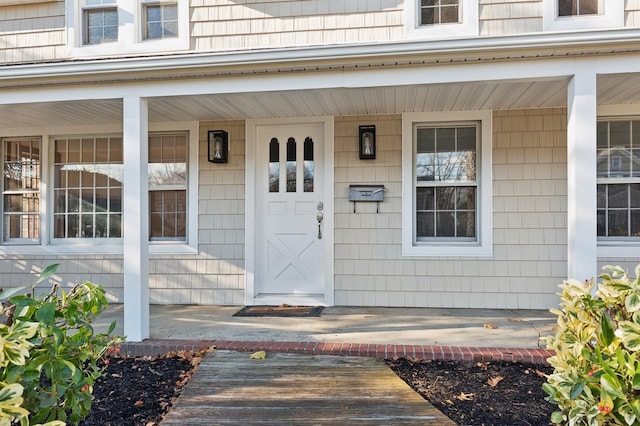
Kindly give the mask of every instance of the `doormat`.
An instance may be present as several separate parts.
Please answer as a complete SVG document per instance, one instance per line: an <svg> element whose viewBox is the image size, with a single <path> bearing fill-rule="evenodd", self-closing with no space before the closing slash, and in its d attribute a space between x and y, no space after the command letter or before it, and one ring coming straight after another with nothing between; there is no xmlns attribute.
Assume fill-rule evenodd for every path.
<svg viewBox="0 0 640 426"><path fill-rule="evenodd" d="M324 307L322 306L296 306L288 305L272 306L261 305L257 306L245 306L232 316L257 317L319 317Z"/></svg>

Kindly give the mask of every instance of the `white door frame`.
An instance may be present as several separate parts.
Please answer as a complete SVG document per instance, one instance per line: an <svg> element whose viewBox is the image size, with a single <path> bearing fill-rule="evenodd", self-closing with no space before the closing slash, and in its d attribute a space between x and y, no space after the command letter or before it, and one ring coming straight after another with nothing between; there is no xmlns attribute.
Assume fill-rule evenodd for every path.
<svg viewBox="0 0 640 426"><path fill-rule="evenodd" d="M324 294L324 301L307 301L332 307L334 303L334 118L330 116L266 119L250 119L246 121L245 141L246 145L245 202L245 305L254 305L256 298L255 276L257 255L256 250L257 245L256 236L256 184L256 141L257 127L265 125L310 124L323 124L324 138L322 142L324 149L324 163L322 172L324 183L324 206L325 216L323 221L324 258L324 271L325 275Z"/></svg>

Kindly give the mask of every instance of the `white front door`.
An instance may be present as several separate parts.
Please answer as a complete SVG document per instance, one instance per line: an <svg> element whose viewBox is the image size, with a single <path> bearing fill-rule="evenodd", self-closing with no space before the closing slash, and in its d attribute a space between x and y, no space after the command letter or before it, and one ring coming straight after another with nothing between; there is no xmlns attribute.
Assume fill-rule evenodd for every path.
<svg viewBox="0 0 640 426"><path fill-rule="evenodd" d="M323 161L324 153L324 123L298 123L294 123L256 126L256 165L255 200L256 214L254 303L279 304L325 303L325 263L327 232L325 218L328 213L324 197Z"/></svg>

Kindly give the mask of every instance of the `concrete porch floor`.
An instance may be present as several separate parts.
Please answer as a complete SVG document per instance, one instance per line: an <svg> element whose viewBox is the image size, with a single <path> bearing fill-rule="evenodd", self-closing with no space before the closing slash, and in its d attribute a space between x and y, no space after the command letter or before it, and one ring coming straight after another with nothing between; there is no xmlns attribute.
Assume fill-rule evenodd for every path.
<svg viewBox="0 0 640 426"><path fill-rule="evenodd" d="M553 334L552 328L556 323L554 315L547 311L537 310L450 309L418 308L340 307L326 307L320 317L233 317L241 306L150 305L150 338L145 344L179 341L208 342L253 342L258 346L260 342L278 342L316 344L340 343L356 345L378 345L446 347L513 348L537 350L547 349L539 338ZM113 320L118 324L114 332L123 336L123 305L111 305L94 323L97 330L104 331Z"/></svg>

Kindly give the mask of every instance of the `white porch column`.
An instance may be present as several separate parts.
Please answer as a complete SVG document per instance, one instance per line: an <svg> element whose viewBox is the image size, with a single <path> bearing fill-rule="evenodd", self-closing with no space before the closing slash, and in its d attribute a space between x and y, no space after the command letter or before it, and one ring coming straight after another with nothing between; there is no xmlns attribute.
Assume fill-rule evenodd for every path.
<svg viewBox="0 0 640 426"><path fill-rule="evenodd" d="M597 276L597 203L596 170L597 112L596 73L587 69L579 69L568 86L567 160L568 200L567 210L568 220L568 278L587 280Z"/></svg>
<svg viewBox="0 0 640 426"><path fill-rule="evenodd" d="M139 342L149 337L149 319L148 248L148 147L148 100L135 96L123 98L123 139L124 157L123 212L124 300L124 332L128 341Z"/></svg>

